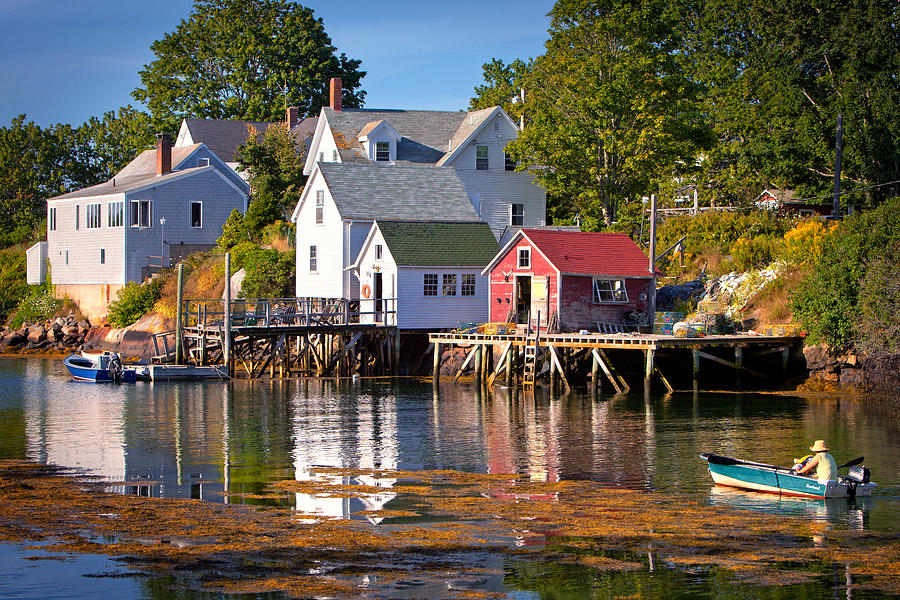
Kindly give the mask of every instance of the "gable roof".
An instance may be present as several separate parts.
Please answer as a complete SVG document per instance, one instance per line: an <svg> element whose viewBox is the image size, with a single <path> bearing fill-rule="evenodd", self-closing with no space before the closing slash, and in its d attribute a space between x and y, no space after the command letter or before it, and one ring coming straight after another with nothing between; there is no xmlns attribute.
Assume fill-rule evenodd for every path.
<svg viewBox="0 0 900 600"><path fill-rule="evenodd" d="M517 129L516 125L502 109L498 106L492 107L468 113L468 117L462 124L450 142L450 147L448 151L437 163L438 166L443 166L452 160L461 150L464 146L466 141L481 132L494 115L499 114L503 115L512 127Z"/></svg>
<svg viewBox="0 0 900 600"><path fill-rule="evenodd" d="M256 141L262 141L262 134L275 122L264 122L240 120L210 119L185 118L182 125L189 130L191 140L196 143L202 142L224 162L237 162L236 152L239 146L245 143L249 136L249 127L253 127L256 131Z"/></svg>
<svg viewBox="0 0 900 600"><path fill-rule="evenodd" d="M172 164L174 168L171 172L160 176L156 175L156 149L145 150L108 181L51 198L49 200L70 199L124 193L150 185L160 184L186 175L201 169L208 169L212 167L197 167L185 169L176 168L204 144L194 144L192 145L172 148Z"/></svg>
<svg viewBox="0 0 900 600"><path fill-rule="evenodd" d="M421 222L399 221L377 221L376 223L397 266L422 266L449 267L460 266L481 267L491 261L498 251L499 246L488 224L481 222Z"/></svg>
<svg viewBox="0 0 900 600"><path fill-rule="evenodd" d="M317 167L323 177L342 218L354 220L466 221L475 222L479 218L455 170L451 168L389 165L370 163L361 164L317 163Z"/></svg>
<svg viewBox="0 0 900 600"><path fill-rule="evenodd" d="M525 228L519 231L484 270L488 272L523 236L534 245L560 273L565 275L608 276L631 278L650 278L649 257L624 233L601 233L532 229Z"/></svg>

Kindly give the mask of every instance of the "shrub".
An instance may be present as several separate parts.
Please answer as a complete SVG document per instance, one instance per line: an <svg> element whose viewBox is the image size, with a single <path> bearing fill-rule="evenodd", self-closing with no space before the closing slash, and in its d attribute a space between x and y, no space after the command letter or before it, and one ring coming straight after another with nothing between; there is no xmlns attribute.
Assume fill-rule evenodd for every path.
<svg viewBox="0 0 900 600"><path fill-rule="evenodd" d="M746 271L763 268L771 263L780 249L781 239L767 235L760 235L755 237L740 237L731 248L732 267L738 271Z"/></svg>
<svg viewBox="0 0 900 600"><path fill-rule="evenodd" d="M811 266L817 263L822 253L822 247L829 228L823 221L816 219L804 219L784 235L784 242L778 250L778 257L790 266Z"/></svg>
<svg viewBox="0 0 900 600"><path fill-rule="evenodd" d="M226 251L238 244L251 241L250 234L245 222L243 214L236 209L233 209L223 226L223 230L222 235L218 238L217 243L220 248Z"/></svg>
<svg viewBox="0 0 900 600"><path fill-rule="evenodd" d="M294 286L294 272L295 254L291 252L280 252L276 250L259 248L242 255L243 267L246 271L246 276L242 284L241 296L247 298L281 298L293 296Z"/></svg>
<svg viewBox="0 0 900 600"><path fill-rule="evenodd" d="M29 287L26 282L26 248L24 244L0 250L0 319L5 320L15 311L17 306L30 292Z"/></svg>
<svg viewBox="0 0 900 600"><path fill-rule="evenodd" d="M118 291L117 298L109 307L109 322L118 327L124 327L132 324L139 318L151 310L161 295L161 283L157 280L153 279L144 284L130 282Z"/></svg>
<svg viewBox="0 0 900 600"><path fill-rule="evenodd" d="M32 323L44 321L54 316L60 307L62 302L52 296L49 286L41 286L30 293L19 302L10 320L10 327L17 328L26 323Z"/></svg>

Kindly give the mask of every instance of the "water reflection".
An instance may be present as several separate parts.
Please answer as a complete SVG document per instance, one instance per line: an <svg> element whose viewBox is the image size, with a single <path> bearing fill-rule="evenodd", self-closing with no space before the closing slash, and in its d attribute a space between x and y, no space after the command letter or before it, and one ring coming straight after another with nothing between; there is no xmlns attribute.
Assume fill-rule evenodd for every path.
<svg viewBox="0 0 900 600"><path fill-rule="evenodd" d="M852 529L862 530L867 528L869 514L877 501L872 497L816 499L799 498L770 494L757 493L723 487L714 487L709 490L708 499L709 505L726 506L741 510L748 510L788 516L798 516L813 521L843 526Z"/></svg>

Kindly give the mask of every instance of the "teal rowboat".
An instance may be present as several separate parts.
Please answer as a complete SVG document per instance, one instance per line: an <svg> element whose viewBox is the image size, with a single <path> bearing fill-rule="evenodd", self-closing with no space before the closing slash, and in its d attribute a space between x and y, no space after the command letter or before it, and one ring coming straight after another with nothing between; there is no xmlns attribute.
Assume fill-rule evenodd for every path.
<svg viewBox="0 0 900 600"><path fill-rule="evenodd" d="M868 481L868 469L852 469L850 474L837 480L820 480L795 474L788 468L731 458L708 453L704 453L699 456L708 463L708 470L714 482L718 485L789 496L812 498L834 498L864 496L870 496L877 484Z"/></svg>

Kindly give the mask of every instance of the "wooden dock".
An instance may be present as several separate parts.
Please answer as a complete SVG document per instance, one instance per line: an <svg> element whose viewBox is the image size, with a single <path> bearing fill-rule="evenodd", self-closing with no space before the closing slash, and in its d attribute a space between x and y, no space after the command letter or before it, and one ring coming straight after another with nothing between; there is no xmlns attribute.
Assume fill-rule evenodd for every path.
<svg viewBox="0 0 900 600"><path fill-rule="evenodd" d="M447 349L462 348L466 357L452 379L456 381L469 370L478 384L493 385L499 381L509 387L520 385L526 389L545 384L555 391L569 392L575 384L584 383L599 391L603 379L618 393L628 393L635 380L635 371L643 378L643 387L648 390L656 380L670 392L675 390L672 380L664 372L666 361L679 376L686 370L690 372L692 389L700 390L702 361L733 370L735 388L741 390L749 382L753 388L766 387L787 376L792 359L802 348L802 336L765 336L742 334L681 338L672 336L630 333L604 334L543 334L538 330L528 334L521 328L517 333L497 335L476 333L431 333L428 338L433 346L433 381L439 383L442 357Z"/></svg>

